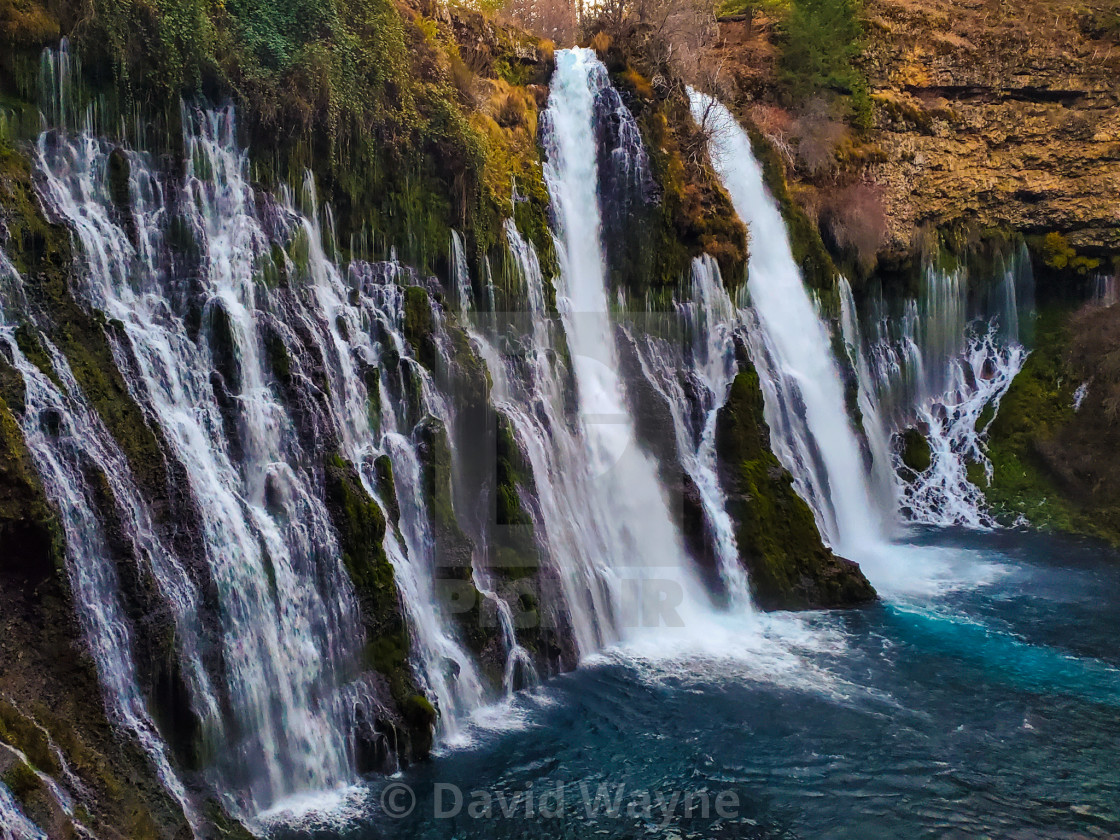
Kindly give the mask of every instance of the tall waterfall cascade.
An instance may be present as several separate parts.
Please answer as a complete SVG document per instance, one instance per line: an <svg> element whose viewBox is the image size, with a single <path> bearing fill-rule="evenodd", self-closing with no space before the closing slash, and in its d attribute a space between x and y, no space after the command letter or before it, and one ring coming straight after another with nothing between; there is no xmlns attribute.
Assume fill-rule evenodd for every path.
<svg viewBox="0 0 1120 840"><path fill-rule="evenodd" d="M746 133L722 104L701 92L690 91L693 118L709 132L710 159L751 235L747 305L738 312L762 385L774 452L793 475L796 489L812 508L822 535L835 551L859 562L878 587L907 589L927 572L916 567L939 562L895 541L903 519L924 524L987 527L995 525L984 509L983 490L969 479L969 464L978 464L991 479L991 466L984 451L984 436L1002 397L1027 356L1019 334L1031 310L1033 291L1026 254L1012 255L993 284L971 290L966 272L928 269L921 299L905 301L902 314L888 312L880 300L870 318L874 330L866 335L848 282L839 277L840 315L838 331L847 348L857 387L855 418L846 401L844 372L833 353L832 333L802 280L777 203L769 194ZM930 442L930 466L919 474L906 470L893 439L912 426Z"/></svg>
<svg viewBox="0 0 1120 840"><path fill-rule="evenodd" d="M594 483L605 548L600 574L616 600L624 595L620 587L629 586L630 609L638 607L642 615L631 615L630 622L658 621L644 612L664 597L677 599L684 609L705 609L706 594L685 563L685 554L652 460L635 443L634 423L619 377L618 353L608 303L597 186L599 181L594 126L595 97L609 85L606 69L589 49L575 49L559 52L543 137L546 153L545 175L556 217L556 244L561 269L557 300L571 355L580 415L580 431ZM618 622L608 632L619 634ZM601 636L600 643L616 640Z"/></svg>
<svg viewBox="0 0 1120 840"><path fill-rule="evenodd" d="M759 371L775 453L792 474L798 491L814 510L822 534L839 554L858 557L863 547L884 541L886 528L883 513L875 504L857 437L848 416L840 370L832 354L828 330L807 291L793 256L786 227L778 206L766 190L761 168L752 152L748 136L724 106L706 94L691 91L693 118L710 131L709 153L739 215L751 232L748 279L751 308L745 319L753 360Z"/></svg>

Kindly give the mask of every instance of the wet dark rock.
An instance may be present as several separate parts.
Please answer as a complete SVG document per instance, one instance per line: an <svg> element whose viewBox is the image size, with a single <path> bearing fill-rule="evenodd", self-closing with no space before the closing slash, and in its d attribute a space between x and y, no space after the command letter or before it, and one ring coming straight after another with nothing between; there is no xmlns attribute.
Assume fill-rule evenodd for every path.
<svg viewBox="0 0 1120 840"><path fill-rule="evenodd" d="M809 506L795 492L791 477L770 450L770 434L763 415L763 399L756 371L751 368L740 371L733 383L727 401L717 416L716 447L721 482L727 495L728 510L734 520L741 559L749 573L753 598L763 609L802 609L859 605L876 599L876 593L855 562L836 556L822 541Z"/></svg>
<svg viewBox="0 0 1120 840"><path fill-rule="evenodd" d="M42 411L39 416L40 426L44 433L52 437L58 437L63 431L64 423L61 413L56 409L50 408Z"/></svg>
<svg viewBox="0 0 1120 840"><path fill-rule="evenodd" d="M907 468L917 474L923 473L928 470L932 462L932 452L926 436L917 428L908 428L898 435L897 445L901 454L901 460Z"/></svg>
<svg viewBox="0 0 1120 840"><path fill-rule="evenodd" d="M133 215L130 179L131 173L131 164L126 152L121 147L114 147L107 157L106 174L109 197L116 214L116 220L125 232L135 248L139 242L139 237L135 219Z"/></svg>

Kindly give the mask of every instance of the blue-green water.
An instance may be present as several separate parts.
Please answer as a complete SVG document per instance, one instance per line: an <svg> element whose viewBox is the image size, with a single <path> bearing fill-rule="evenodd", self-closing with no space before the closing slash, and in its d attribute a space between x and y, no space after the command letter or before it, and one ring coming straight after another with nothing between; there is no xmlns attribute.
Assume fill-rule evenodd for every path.
<svg viewBox="0 0 1120 840"><path fill-rule="evenodd" d="M956 585L919 596L894 595L867 610L774 617L745 629L741 651L731 642L695 656L617 652L486 714L469 745L445 751L430 762L344 795L329 812L309 811L275 832L281 838L972 838L1120 837L1120 556L1100 547L1020 533L974 534L941 532L917 535L912 541L958 559L964 571ZM898 562L920 561L922 554L910 552Z"/></svg>

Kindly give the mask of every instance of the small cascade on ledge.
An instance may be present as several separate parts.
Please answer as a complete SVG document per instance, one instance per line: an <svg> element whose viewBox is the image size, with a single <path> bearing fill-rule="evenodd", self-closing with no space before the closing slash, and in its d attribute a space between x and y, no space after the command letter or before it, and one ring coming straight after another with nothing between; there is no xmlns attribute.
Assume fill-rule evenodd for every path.
<svg viewBox="0 0 1120 840"><path fill-rule="evenodd" d="M884 442L895 441L886 451L899 508L909 520L926 524L988 528L995 524L986 511L982 487L991 480L991 464L984 449L985 432L996 415L1001 400L1027 357L1021 334L1033 307L1033 280L1028 256L1023 249L1006 260L993 279L971 277L965 269L945 270L927 265L921 296L890 305L879 298L871 301L867 332L862 330L849 285L840 279L844 335L859 381L861 406L872 430L868 433L879 462ZM904 450L908 436L924 438L928 447L928 464L906 463Z"/></svg>
<svg viewBox="0 0 1120 840"><path fill-rule="evenodd" d="M714 549L716 568L733 609L752 609L748 578L742 564L734 526L727 509L727 499L718 475L715 443L717 415L725 400L738 368L735 337L741 323L737 311L725 289L717 263L708 254L692 260L690 293L682 300L674 301L670 336L656 336L654 329L634 338L645 378L656 388L670 410L678 458L698 496Z"/></svg>
<svg viewBox="0 0 1120 840"><path fill-rule="evenodd" d="M743 313L751 356L760 376L773 451L793 476L796 488L813 510L822 536L838 554L860 561L882 553L888 516L876 504L858 439L848 415L840 370L832 354L830 334L803 282L779 208L765 187L761 169L754 157L748 136L724 105L702 93L690 91L694 120L710 132L709 154L739 216L751 231L748 273L749 309Z"/></svg>
<svg viewBox="0 0 1120 840"><path fill-rule="evenodd" d="M504 648L503 693L508 698L518 689L539 684L540 678L531 653L518 640L516 619L509 602L498 592L499 586L486 562L474 562L473 567L474 581L478 590L495 611ZM491 400L497 410L509 417L508 385L504 359L478 322L483 317L488 326L494 327L497 314L492 311L482 314L471 312L464 307L462 317L473 347L485 364L490 375L492 388ZM543 282L535 249L521 237L512 220L506 219L502 227L520 280L527 286L531 283L529 274L535 271L538 289ZM461 289L470 289L470 272L460 234L452 230L452 273ZM486 557L490 554L486 529L479 528L476 537L481 544L477 556ZM545 314L542 310L539 317L544 318Z"/></svg>
<svg viewBox="0 0 1120 840"><path fill-rule="evenodd" d="M452 229L451 234L450 261L456 290L457 302L460 311L466 313L473 307L473 293L469 269L466 258L465 247L462 235L459 231Z"/></svg>
<svg viewBox="0 0 1120 840"><path fill-rule="evenodd" d="M24 814L7 786L0 782L0 840L48 840L48 835Z"/></svg>

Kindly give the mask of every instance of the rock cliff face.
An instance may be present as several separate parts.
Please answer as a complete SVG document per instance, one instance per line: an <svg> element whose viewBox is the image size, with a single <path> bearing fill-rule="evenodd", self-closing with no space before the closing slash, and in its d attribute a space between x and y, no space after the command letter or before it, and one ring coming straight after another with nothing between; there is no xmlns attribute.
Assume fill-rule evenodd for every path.
<svg viewBox="0 0 1120 840"><path fill-rule="evenodd" d="M969 0L926 5L905 0L873 0L866 5L867 43L861 59L875 103L874 141L883 156L866 171L881 187L888 228L885 251L907 252L921 239L914 232L934 228L982 233L986 229L1050 236L1034 240L1041 285L1065 290L1064 298L1082 283L1068 261L1082 254L1079 270L1109 271L1107 258L1120 251L1120 9L1115 2L1078 5L1047 0L1014 6ZM1023 515L1034 525L1118 540L1113 387L1120 309L1095 305L1074 312L1067 306L1043 306L1034 324L1031 356L1012 386L988 435L994 481L979 480L993 511L1008 523Z"/></svg>
<svg viewBox="0 0 1120 840"><path fill-rule="evenodd" d="M919 234L927 230L1037 234L1061 232L1076 251L1100 257L1120 249L1120 20L1115 2L1074 5L1056 0L1034 0L1026 5L970 0L926 4L910 0L867 0L862 9L863 36L854 46L853 65L866 82L870 103L860 129L844 124L844 101L853 91L827 85L811 97L793 95L781 59L789 38L782 15L723 18L710 63L719 69L728 95L775 147L784 161L791 194L820 228L830 247L830 214L843 213L844 205L862 204L864 249L883 259L910 255L928 240Z"/></svg>
<svg viewBox="0 0 1120 840"><path fill-rule="evenodd" d="M889 227L888 248L907 248L915 228L930 225L942 227L958 222L1036 233L1060 230L1075 248L1093 251L1120 249L1120 29L1115 4L1080 7L1053 0L1016 4L963 0L932 4L903 0L872 0L865 8L868 42L860 63L869 80L875 108L875 138L885 159L868 167L868 174L883 187Z"/></svg>

